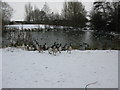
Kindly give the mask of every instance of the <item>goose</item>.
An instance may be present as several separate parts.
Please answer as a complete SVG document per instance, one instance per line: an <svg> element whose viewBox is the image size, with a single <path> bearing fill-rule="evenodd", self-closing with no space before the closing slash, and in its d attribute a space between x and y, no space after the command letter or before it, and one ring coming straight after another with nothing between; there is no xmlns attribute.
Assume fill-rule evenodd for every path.
<svg viewBox="0 0 120 90"><path fill-rule="evenodd" d="M26 50L30 51L29 50L29 45L27 43Z"/></svg>
<svg viewBox="0 0 120 90"><path fill-rule="evenodd" d="M50 47L48 47L48 53L51 54L52 54L52 48Z"/></svg>
<svg viewBox="0 0 120 90"><path fill-rule="evenodd" d="M47 44L45 43L43 46L43 50L47 50L48 48Z"/></svg>
<svg viewBox="0 0 120 90"><path fill-rule="evenodd" d="M33 40L33 43L34 41L36 45L40 45L39 44L37 40Z"/></svg>
<svg viewBox="0 0 120 90"><path fill-rule="evenodd" d="M68 49L67 44L67 43L63 46L63 50L66 51Z"/></svg>
<svg viewBox="0 0 120 90"><path fill-rule="evenodd" d="M79 49L81 50L85 50L85 46L84 42L82 42L78 45L80 46Z"/></svg>
<svg viewBox="0 0 120 90"><path fill-rule="evenodd" d="M59 48L59 44L57 42L56 46L57 50Z"/></svg>
<svg viewBox="0 0 120 90"><path fill-rule="evenodd" d="M54 43L51 47L52 49L55 45L56 47L56 42L54 42Z"/></svg>
<svg viewBox="0 0 120 90"><path fill-rule="evenodd" d="M85 47L85 51L89 46L88 43L84 43Z"/></svg>
<svg viewBox="0 0 120 90"><path fill-rule="evenodd" d="M43 49L42 45L39 45L40 52L43 52Z"/></svg>
<svg viewBox="0 0 120 90"><path fill-rule="evenodd" d="M32 48L30 44L29 47L29 51L32 51Z"/></svg>
<svg viewBox="0 0 120 90"><path fill-rule="evenodd" d="M53 48L53 55L56 56L57 51L58 51L55 45Z"/></svg>
<svg viewBox="0 0 120 90"><path fill-rule="evenodd" d="M40 50L40 49L38 44L36 44L36 50L38 50L40 54Z"/></svg>
<svg viewBox="0 0 120 90"><path fill-rule="evenodd" d="M30 51L34 51L34 45L30 45Z"/></svg>
<svg viewBox="0 0 120 90"><path fill-rule="evenodd" d="M22 49L25 50L25 44L23 42L22 47Z"/></svg>
<svg viewBox="0 0 120 90"><path fill-rule="evenodd" d="M68 47L67 53L68 51L71 55L72 46L70 42L70 45Z"/></svg>
<svg viewBox="0 0 120 90"><path fill-rule="evenodd" d="M32 51L35 51L36 48L35 45L32 45Z"/></svg>
<svg viewBox="0 0 120 90"><path fill-rule="evenodd" d="M60 43L58 50L60 54L62 50L62 47Z"/></svg>

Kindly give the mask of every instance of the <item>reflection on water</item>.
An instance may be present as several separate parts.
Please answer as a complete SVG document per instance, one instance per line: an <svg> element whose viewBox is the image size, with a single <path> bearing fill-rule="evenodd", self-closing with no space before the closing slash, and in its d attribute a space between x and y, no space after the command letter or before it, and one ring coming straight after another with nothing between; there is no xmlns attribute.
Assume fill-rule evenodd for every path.
<svg viewBox="0 0 120 90"><path fill-rule="evenodd" d="M95 32L93 31L81 31L77 30L75 31L71 30L67 31L69 30L63 31L65 30L60 30L58 31L48 31L44 32L46 31L36 32L23 31L19 32L21 31L8 32L4 33L3 38L3 46L10 45L10 43L14 41L14 42L18 42L20 44L24 43L28 44L29 43L34 44L33 40L37 40L40 45L43 45L45 43L49 46L53 45L54 42L61 43L63 47L66 43L72 43L72 45L77 47L78 45L79 47L80 43L84 43L82 42L89 44L89 45L91 48L95 47L99 49L103 49L101 48L105 47L105 49L120 49L120 40L118 35L118 37L107 34Z"/></svg>
<svg viewBox="0 0 120 90"><path fill-rule="evenodd" d="M86 32L85 33L85 34L83 38L85 40L82 40L90 44L91 45L93 40L92 33L88 31Z"/></svg>

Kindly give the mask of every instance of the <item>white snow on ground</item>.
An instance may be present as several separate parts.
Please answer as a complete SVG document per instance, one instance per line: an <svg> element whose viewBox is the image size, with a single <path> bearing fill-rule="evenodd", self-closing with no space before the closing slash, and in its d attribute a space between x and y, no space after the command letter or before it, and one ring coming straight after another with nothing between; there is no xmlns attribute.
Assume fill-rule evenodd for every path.
<svg viewBox="0 0 120 90"><path fill-rule="evenodd" d="M45 25L39 24L25 24L21 25L23 24L20 24L16 25L6 25L6 27L9 27L22 29L23 26L23 29L29 29L34 28L38 28L38 26L41 28L45 28Z"/></svg>
<svg viewBox="0 0 120 90"><path fill-rule="evenodd" d="M44 30L45 27L49 27L50 26L52 28L54 27L49 25L39 24L22 24L24 25L20 24L15 24L17 25L6 25L6 27L13 28L17 28L22 29L23 26L23 29L27 29L38 28L43 28Z"/></svg>
<svg viewBox="0 0 120 90"><path fill-rule="evenodd" d="M2 89L2 51L0 49L0 89Z"/></svg>
<svg viewBox="0 0 120 90"><path fill-rule="evenodd" d="M65 28L69 28L66 26L56 26L52 25L38 24L17 24L13 25L6 25L6 27L10 28L14 28L23 29L21 28L26 29L40 28L45 29L45 27L48 28L46 27L53 29L53 27L56 27L61 29ZM68 27L71 28L73 27Z"/></svg>
<svg viewBox="0 0 120 90"><path fill-rule="evenodd" d="M0 51L4 51L2 52L3 62L3 72L2 87L5 88L84 88L87 84L94 83L94 84L89 85L88 88L117 88L118 86L118 51L112 50L103 50L105 51L99 50L94 50L88 51L90 50L83 51L77 50L73 50L71 54L68 53L64 51L56 56L51 55L46 51L43 53L38 53L38 51L24 51L20 49L16 49L12 51L8 51L8 47L7 49L4 49L0 50Z"/></svg>

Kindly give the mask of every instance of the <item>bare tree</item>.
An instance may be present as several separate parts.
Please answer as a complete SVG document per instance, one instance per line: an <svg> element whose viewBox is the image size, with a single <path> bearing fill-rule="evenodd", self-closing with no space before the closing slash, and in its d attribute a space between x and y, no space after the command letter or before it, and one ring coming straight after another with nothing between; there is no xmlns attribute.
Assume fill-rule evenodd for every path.
<svg viewBox="0 0 120 90"><path fill-rule="evenodd" d="M68 19L68 6L67 2L64 2L63 6L62 15L64 19Z"/></svg>
<svg viewBox="0 0 120 90"><path fill-rule="evenodd" d="M42 11L44 11L47 15L50 14L51 11L46 1L42 9Z"/></svg>
<svg viewBox="0 0 120 90"><path fill-rule="evenodd" d="M5 24L6 24L6 22L10 21L11 17L12 17L13 9L8 3L4 2L2 2L2 23Z"/></svg>
<svg viewBox="0 0 120 90"><path fill-rule="evenodd" d="M51 17L50 13L51 15L51 10L46 2L45 3L42 9L40 10L44 12L45 12L44 21L45 24L48 24L50 20L50 15ZM45 25L45 27L46 27L46 26Z"/></svg>
<svg viewBox="0 0 120 90"><path fill-rule="evenodd" d="M31 4L32 3L29 3L25 5L25 20L29 22L32 20L32 14L33 8Z"/></svg>
<svg viewBox="0 0 120 90"><path fill-rule="evenodd" d="M40 10L35 6L33 11L32 12L32 18L33 20L31 21L35 22L39 22L40 20Z"/></svg>
<svg viewBox="0 0 120 90"><path fill-rule="evenodd" d="M63 8L62 12L63 10L62 14L63 12L64 19L69 21L69 25L77 26L84 27L85 26L86 18L86 13L85 8L82 3L76 0L75 2L64 2Z"/></svg>

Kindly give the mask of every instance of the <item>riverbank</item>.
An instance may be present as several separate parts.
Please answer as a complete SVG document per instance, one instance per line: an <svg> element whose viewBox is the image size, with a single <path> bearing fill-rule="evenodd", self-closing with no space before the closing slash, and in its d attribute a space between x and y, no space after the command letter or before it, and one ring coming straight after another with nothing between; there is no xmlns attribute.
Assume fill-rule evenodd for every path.
<svg viewBox="0 0 120 90"><path fill-rule="evenodd" d="M77 50L72 50L72 53L70 54L64 51L63 50L61 54L59 53L55 56L51 55L46 51L43 52L45 53L38 53L38 51L24 51L20 49L12 48L3 48L5 49L0 49L0 52L2 52L3 69L2 76L3 74L2 81L3 79L2 84L3 88L85 88L87 84L89 89L90 88L117 88L118 86L118 51L114 50L87 50L83 51ZM93 84L90 83L95 83Z"/></svg>

